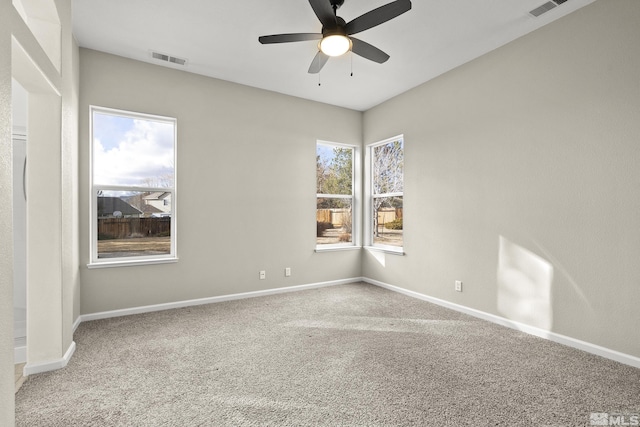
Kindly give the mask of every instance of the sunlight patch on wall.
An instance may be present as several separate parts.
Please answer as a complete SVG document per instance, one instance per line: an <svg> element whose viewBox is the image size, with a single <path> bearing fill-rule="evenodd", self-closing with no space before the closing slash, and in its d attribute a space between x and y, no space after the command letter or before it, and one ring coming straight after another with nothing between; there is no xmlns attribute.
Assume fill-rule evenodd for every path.
<svg viewBox="0 0 640 427"><path fill-rule="evenodd" d="M590 313L593 312L593 308L587 297L566 267L544 247L538 242L532 239L532 244L535 245L537 251L540 253L553 264L557 278L561 277L568 283L583 305Z"/></svg>
<svg viewBox="0 0 640 427"><path fill-rule="evenodd" d="M385 253L381 251L369 250L368 252L372 255L375 260L383 267L387 266L386 265L386 258Z"/></svg>
<svg viewBox="0 0 640 427"><path fill-rule="evenodd" d="M499 241L499 256L497 278L498 283L497 304L498 311L507 318L516 321L545 330L550 330L552 325L551 287L553 279L553 266L546 260L526 249L510 241L501 235Z"/></svg>

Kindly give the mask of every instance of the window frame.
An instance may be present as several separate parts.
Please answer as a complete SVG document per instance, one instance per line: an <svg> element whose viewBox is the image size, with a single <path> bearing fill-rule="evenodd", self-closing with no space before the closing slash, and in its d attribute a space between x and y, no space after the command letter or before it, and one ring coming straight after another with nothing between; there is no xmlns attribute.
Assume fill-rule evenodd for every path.
<svg viewBox="0 0 640 427"><path fill-rule="evenodd" d="M361 181L361 149L358 145L334 142L322 140L316 140L316 157L318 145L334 148L346 148L352 150L352 191L351 195L344 195L316 193L316 207L315 211L317 216L317 202L319 198L351 199L352 219L352 225L351 242L324 244L318 244L316 239L315 252L320 252L341 250L360 249L362 246L361 230L362 226L361 215L361 190L362 186ZM316 191L317 189L317 174L316 176Z"/></svg>
<svg viewBox="0 0 640 427"><path fill-rule="evenodd" d="M90 202L89 217L90 230L89 234L90 244L90 261L87 268L119 267L123 266L157 264L177 262L177 190L177 118L98 106L90 105L89 110L89 198ZM160 122L171 123L173 127L173 187L136 186L118 185L98 185L94 183L94 113ZM170 215L171 219L170 230L170 252L165 254L104 258L98 258L97 234L98 228L98 191L162 192L167 192L171 194L171 206Z"/></svg>
<svg viewBox="0 0 640 427"><path fill-rule="evenodd" d="M364 238L364 246L366 249L382 251L391 254L404 255L404 226L402 237L402 246L396 246L380 244L375 242L373 226L374 204L374 199L384 197L402 197L404 207L404 167L403 170L403 191L399 192L374 194L373 185L373 163L374 157L373 152L374 148L380 146L396 141L402 141L403 157L403 165L404 163L405 139L403 134L402 134L366 145L365 150L365 169L364 178L366 183L365 188L365 198L366 202L365 213L363 224L364 229L366 230Z"/></svg>

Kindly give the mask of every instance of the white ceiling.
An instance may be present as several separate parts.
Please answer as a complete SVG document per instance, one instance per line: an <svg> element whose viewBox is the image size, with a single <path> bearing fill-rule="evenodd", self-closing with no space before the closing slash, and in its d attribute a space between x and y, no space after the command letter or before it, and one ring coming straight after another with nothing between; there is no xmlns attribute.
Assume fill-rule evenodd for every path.
<svg viewBox="0 0 640 427"><path fill-rule="evenodd" d="M133 0L73 0L73 32L80 46L151 63L167 64L151 58L150 50L188 59L186 67L170 64L166 66L285 94L357 110L363 111L501 46L584 6L596 0L570 0L536 19L527 12L543 4L547 0L412 0L412 10L386 23L358 34L358 38L376 46L391 56L385 64L378 64L351 54L330 60L319 75L308 74L307 70L317 50L317 42L311 41L282 44L260 45L258 36L272 34L321 31L321 26L307 0ZM390 2L390 0L346 0L337 13L348 22L366 12Z"/></svg>

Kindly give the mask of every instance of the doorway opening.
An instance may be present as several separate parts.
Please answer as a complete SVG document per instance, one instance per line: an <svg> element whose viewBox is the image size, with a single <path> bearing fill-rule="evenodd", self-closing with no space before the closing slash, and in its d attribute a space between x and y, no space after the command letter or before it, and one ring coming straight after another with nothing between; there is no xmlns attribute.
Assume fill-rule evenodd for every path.
<svg viewBox="0 0 640 427"><path fill-rule="evenodd" d="M27 314L27 230L26 218L27 216L26 191L27 142L28 93L16 80L12 78L12 134L13 156L13 238L14 260L13 264L14 296L13 300L14 320L14 360L16 364L26 362Z"/></svg>

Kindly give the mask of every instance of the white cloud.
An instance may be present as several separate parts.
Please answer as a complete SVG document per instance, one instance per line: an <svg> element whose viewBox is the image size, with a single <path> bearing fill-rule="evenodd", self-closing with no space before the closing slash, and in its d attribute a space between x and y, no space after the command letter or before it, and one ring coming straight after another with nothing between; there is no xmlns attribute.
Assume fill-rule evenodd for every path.
<svg viewBox="0 0 640 427"><path fill-rule="evenodd" d="M133 126L122 131L122 135L117 138L117 143L105 146L100 138L101 130L94 127L93 165L94 185L124 185L135 186L148 185L149 180L159 180L173 174L174 164L174 126L170 123L136 119L132 121ZM113 128L108 130L113 133Z"/></svg>

